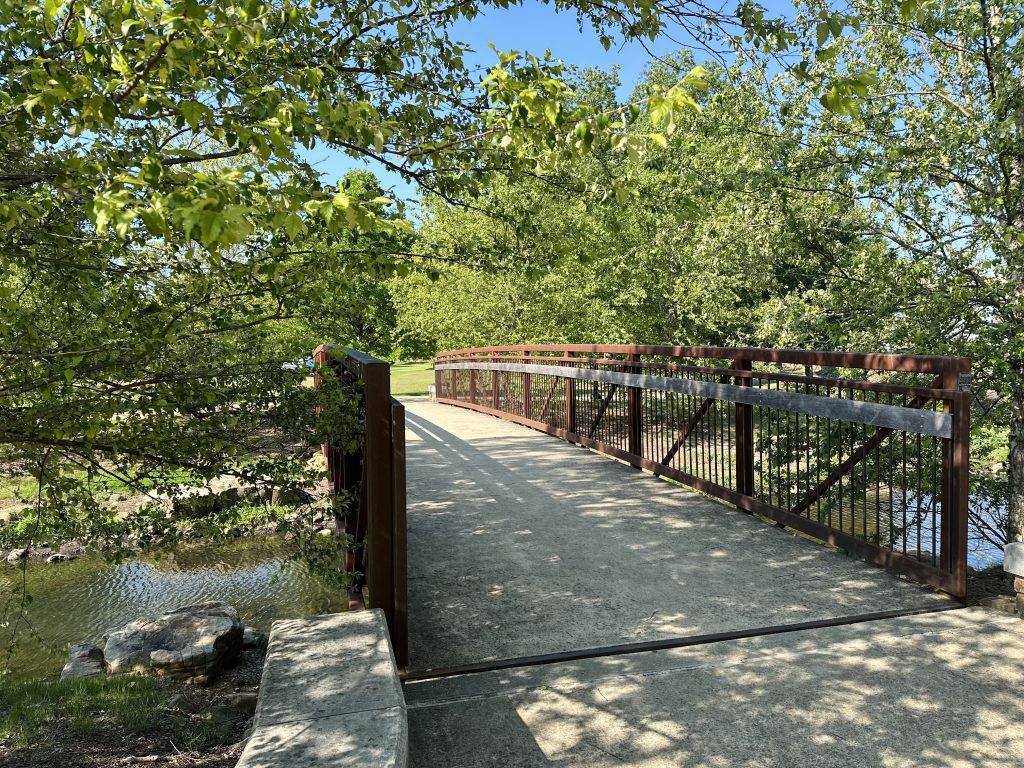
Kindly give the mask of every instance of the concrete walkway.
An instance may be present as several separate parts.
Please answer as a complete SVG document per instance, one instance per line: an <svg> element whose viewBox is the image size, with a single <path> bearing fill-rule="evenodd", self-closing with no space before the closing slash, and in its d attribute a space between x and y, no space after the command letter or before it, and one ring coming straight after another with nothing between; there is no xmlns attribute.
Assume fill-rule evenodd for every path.
<svg viewBox="0 0 1024 768"><path fill-rule="evenodd" d="M941 605L948 599L888 573L799 538L703 496L536 431L464 409L409 398L407 405L409 586L411 671L438 669L466 663L835 618L889 610ZM750 684L726 697L738 702L760 691L756 675ZM590 728L582 709L578 729ZM777 726L768 719L760 725L768 732ZM534 765L525 761L493 764ZM792 725L788 713L781 724Z"/></svg>
<svg viewBox="0 0 1024 768"><path fill-rule="evenodd" d="M1020 619L976 609L967 609L672 650L496 672L405 684L410 726L410 767L415 768L552 768L879 768L1018 768L1024 764L1024 627Z"/></svg>

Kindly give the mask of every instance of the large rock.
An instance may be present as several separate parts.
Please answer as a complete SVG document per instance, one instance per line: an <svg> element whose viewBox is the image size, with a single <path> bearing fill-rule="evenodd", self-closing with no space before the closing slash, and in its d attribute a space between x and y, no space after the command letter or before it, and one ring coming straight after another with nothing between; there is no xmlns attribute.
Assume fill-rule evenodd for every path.
<svg viewBox="0 0 1024 768"><path fill-rule="evenodd" d="M15 564L28 557L29 553L29 548L19 548L10 551L7 556L6 559L8 563Z"/></svg>
<svg viewBox="0 0 1024 768"><path fill-rule="evenodd" d="M1016 576L1024 576L1024 542L1014 542L1006 545L1004 549L1004 571L1012 574Z"/></svg>
<svg viewBox="0 0 1024 768"><path fill-rule="evenodd" d="M242 647L244 628L234 608L224 602L209 602L185 607L156 617L147 617L136 620L108 634L104 651L108 673L150 673L198 684L205 684L225 666L236 659Z"/></svg>
<svg viewBox="0 0 1024 768"><path fill-rule="evenodd" d="M276 506L295 507L306 505L313 501L313 496L304 490L292 488L283 488L279 487L273 489L271 500L272 505Z"/></svg>
<svg viewBox="0 0 1024 768"><path fill-rule="evenodd" d="M0 524L9 524L17 522L32 508L28 505L10 505L0 510Z"/></svg>
<svg viewBox="0 0 1024 768"><path fill-rule="evenodd" d="M245 626L243 636L243 647L248 649L255 648L265 648L268 642L268 638L266 634L257 630L253 627Z"/></svg>
<svg viewBox="0 0 1024 768"><path fill-rule="evenodd" d="M196 518L205 517L237 505L243 498L243 484L237 477L224 475L209 480L205 486L180 486L172 495L157 494L156 498L177 517Z"/></svg>
<svg viewBox="0 0 1024 768"><path fill-rule="evenodd" d="M104 655L102 649L91 643L78 643L71 647L68 659L61 672L61 679L98 676L104 673Z"/></svg>

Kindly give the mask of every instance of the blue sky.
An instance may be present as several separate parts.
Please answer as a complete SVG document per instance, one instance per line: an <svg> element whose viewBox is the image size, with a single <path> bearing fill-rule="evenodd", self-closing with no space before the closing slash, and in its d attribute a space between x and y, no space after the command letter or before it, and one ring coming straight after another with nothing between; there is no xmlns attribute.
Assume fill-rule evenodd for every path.
<svg viewBox="0 0 1024 768"><path fill-rule="evenodd" d="M616 43L606 52L596 32L586 26L581 33L574 13L557 13L552 6L535 0L524 0L522 5L504 9L488 8L471 21L460 20L452 29L451 38L469 44L475 53L466 59L469 66L490 67L497 59L488 44L493 44L501 51L516 50L540 55L549 50L566 64L610 70L613 65L619 65L621 83L620 96L627 96L653 55L663 55L678 49L678 44L667 38L646 42L646 47L638 43ZM326 148L320 148L305 154L319 171L325 183L333 184L352 167L370 167L387 187L391 187L399 197L407 199L414 196L414 190L397 175L384 169L361 165L356 161L339 152ZM774 14L784 14L789 6L787 0L771 0L765 3ZM698 62L703 57L696 51Z"/></svg>

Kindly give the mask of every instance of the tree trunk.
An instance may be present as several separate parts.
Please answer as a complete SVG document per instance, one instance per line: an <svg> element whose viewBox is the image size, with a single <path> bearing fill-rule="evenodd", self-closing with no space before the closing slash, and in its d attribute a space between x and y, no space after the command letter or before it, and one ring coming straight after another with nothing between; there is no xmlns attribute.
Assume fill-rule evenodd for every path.
<svg viewBox="0 0 1024 768"><path fill-rule="evenodd" d="M1011 541L1024 541L1024 382L1017 378L1011 386L1010 398L1008 477L1009 482L1008 505L1008 534Z"/></svg>

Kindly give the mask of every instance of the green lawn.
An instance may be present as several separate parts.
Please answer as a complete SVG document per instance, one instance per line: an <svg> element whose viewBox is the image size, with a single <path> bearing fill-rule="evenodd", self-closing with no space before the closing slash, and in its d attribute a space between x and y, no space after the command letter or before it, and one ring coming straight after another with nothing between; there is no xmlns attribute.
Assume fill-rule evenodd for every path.
<svg viewBox="0 0 1024 768"><path fill-rule="evenodd" d="M424 395L428 393L427 386L434 383L434 374L431 360L422 362L395 363L391 368L391 394L396 396L409 395Z"/></svg>
<svg viewBox="0 0 1024 768"><path fill-rule="evenodd" d="M23 476L18 477L0 477L0 500L6 500L18 498L31 498L37 490L37 481L31 477Z"/></svg>
<svg viewBox="0 0 1024 768"><path fill-rule="evenodd" d="M112 764L111 755L131 748L130 744L141 744L140 748L148 751L159 745L176 743L186 749L204 749L209 746L230 744L242 731L237 722L227 723L196 721L185 714L166 711L170 693L180 693L185 686L145 677L123 675L109 677L79 678L0 684L0 744L7 742L14 750L28 752L29 762L16 764L38 764L30 758L37 753L52 752L59 759L71 748L82 748L83 754L95 753L98 757L96 764ZM6 749L0 745L0 755Z"/></svg>

